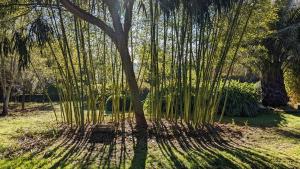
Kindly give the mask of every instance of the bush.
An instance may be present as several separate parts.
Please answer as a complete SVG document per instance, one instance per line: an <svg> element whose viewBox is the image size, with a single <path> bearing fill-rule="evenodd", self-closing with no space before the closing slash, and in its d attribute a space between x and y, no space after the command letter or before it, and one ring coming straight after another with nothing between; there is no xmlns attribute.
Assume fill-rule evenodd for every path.
<svg viewBox="0 0 300 169"><path fill-rule="evenodd" d="M256 116L259 110L259 104L261 93L261 88L259 83L242 83L238 81L232 80L230 86L226 87L225 88L222 94L219 107L218 108L218 113L221 113L224 106L225 99L226 97L226 92L228 96L227 99L227 103L225 107L225 110L224 115L231 116L238 116L251 117ZM164 113L166 112L167 97L171 97L168 94L167 96L163 96L161 99L161 112ZM144 102L143 108L147 114L150 109L150 95L148 95L148 96ZM181 104L177 103L177 105L173 105L174 112L181 114L179 111L181 105L183 111L184 107L183 103ZM195 97L193 93L192 94L190 100L190 109L192 113L194 109L194 107Z"/></svg>
<svg viewBox="0 0 300 169"><path fill-rule="evenodd" d="M163 113L166 113L168 100L167 98L171 97L175 97L169 94L168 95L162 96L162 97L160 101L161 110L159 110ZM150 113L148 112L151 108L150 102L151 98L150 100L150 94L148 94L148 95L144 101L143 100L144 105L143 103L143 108L146 113ZM174 112L179 113L178 115L180 114L179 109L180 111L180 105L182 110L184 109L184 106L182 102L182 104L178 103L176 104L178 105L173 105L172 110L173 108ZM191 109L193 108L194 102L194 96L191 96ZM176 97L179 97L179 94L177 94L178 96Z"/></svg>
<svg viewBox="0 0 300 169"><path fill-rule="evenodd" d="M299 64L295 64L286 70L285 75L285 82L288 94L291 99L291 100L293 103L297 103L300 102L300 68Z"/></svg>
<svg viewBox="0 0 300 169"><path fill-rule="evenodd" d="M130 96L126 95L121 95L119 98L119 111L122 111L123 110L123 106L125 111L125 112L129 112L130 110L131 100ZM113 97L112 95L107 98L105 108L106 112L112 112L113 108ZM124 104L125 102L125 106Z"/></svg>
<svg viewBox="0 0 300 169"><path fill-rule="evenodd" d="M56 86L52 84L50 84L47 89L47 92L51 100L51 101L55 101L56 102L60 100L59 95L58 89L57 86Z"/></svg>
<svg viewBox="0 0 300 169"><path fill-rule="evenodd" d="M150 114L151 107L150 94L148 94L146 98L145 99L144 101L143 99L143 108L145 113ZM161 112L165 113L166 111L166 97L163 97L161 100Z"/></svg>
<svg viewBox="0 0 300 169"><path fill-rule="evenodd" d="M225 99L226 97L226 92L227 94L227 100L225 108L224 115L231 116L236 116L251 117L256 116L259 109L258 102L259 104L260 96L260 92L258 89L257 84L251 83L243 83L236 81L231 81L231 82L230 86L226 87L225 88L221 97L219 108L219 113L221 113L224 106Z"/></svg>

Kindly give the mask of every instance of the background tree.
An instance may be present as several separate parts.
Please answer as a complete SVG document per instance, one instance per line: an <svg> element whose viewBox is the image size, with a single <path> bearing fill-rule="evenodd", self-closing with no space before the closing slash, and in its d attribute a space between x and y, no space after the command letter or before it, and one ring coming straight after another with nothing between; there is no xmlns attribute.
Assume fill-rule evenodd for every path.
<svg viewBox="0 0 300 169"><path fill-rule="evenodd" d="M26 25L28 17L22 17L28 13L28 8L20 8L22 9L12 7L8 8L0 8L0 23L1 27L0 34L0 54L1 68L0 66L1 75L0 77L3 94L3 105L2 116L6 116L8 113L8 106L11 94L12 89L15 84L17 76L20 70L24 70L28 66L30 57L29 58L28 41L28 33L26 29Z"/></svg>
<svg viewBox="0 0 300 169"><path fill-rule="evenodd" d="M298 53L299 49L299 6L295 6L293 2L285 0L281 1L274 1L264 0L258 2L258 8L250 20L248 31L245 37L243 48L240 54L244 56L240 58L239 63L245 67L252 69L251 72L256 72L261 77L262 97L263 104L267 106L279 106L286 105L288 101L288 98L284 82L284 71L290 66L296 63L295 60L300 57Z"/></svg>
<svg viewBox="0 0 300 169"><path fill-rule="evenodd" d="M2 53L0 57L1 65L1 75L0 79L1 79L2 94L3 108L1 115L2 116L6 116L8 113L8 107L10 99L11 92L15 81L16 76L18 72L18 62L17 58L13 55L10 54L11 48L10 43L11 43L9 39L5 37L6 38L3 38L0 44L1 44Z"/></svg>
<svg viewBox="0 0 300 169"><path fill-rule="evenodd" d="M274 29L274 33L267 37L262 41L262 45L268 50L268 58L261 67L263 67L262 80L263 104L267 106L282 106L287 105L289 99L288 98L284 82L284 69L296 59L300 56L300 45L299 41L300 31L300 13L299 6L293 6L292 1L276 1L276 5L278 6L278 14L279 20L272 25L271 28Z"/></svg>

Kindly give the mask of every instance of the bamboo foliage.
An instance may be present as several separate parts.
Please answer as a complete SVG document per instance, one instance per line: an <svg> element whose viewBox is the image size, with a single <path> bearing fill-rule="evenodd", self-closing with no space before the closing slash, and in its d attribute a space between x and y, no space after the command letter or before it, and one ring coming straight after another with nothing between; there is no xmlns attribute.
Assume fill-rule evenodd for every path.
<svg viewBox="0 0 300 169"><path fill-rule="evenodd" d="M160 1L163 11L161 15L157 8L157 3L150 0L150 5L151 35L151 87L150 92L151 106L150 115L153 120L158 120L165 118L174 121L180 120L192 125L198 127L204 124L213 124L222 91L227 82L228 77L234 64L241 41L251 15L252 11L249 11L248 19L246 22L241 20L241 11L245 6L249 6L248 2L240 0L230 4L225 8L220 8L214 4L207 4L207 8L198 11L191 8L193 2L184 1L175 5L174 9L169 6L165 5L166 1ZM163 59L162 63L158 63L159 58L158 53L158 49L163 49ZM166 67L170 68L170 74L166 79ZM163 31L158 31L160 25L163 25ZM167 52L167 43L171 50ZM168 66L166 60L172 60ZM243 32L236 32L241 28ZM163 32L162 35L158 33Z"/></svg>
<svg viewBox="0 0 300 169"><path fill-rule="evenodd" d="M112 109L110 121L118 123L125 120L125 106L120 106L121 101L125 102L127 87L124 83L124 74L120 60L115 47L112 41L108 39L104 33L98 34L95 28L75 17L71 17L65 18L66 14L60 8L56 9L52 8L47 10L51 22L49 23L53 29L53 40L47 42L47 47L49 47L57 67L56 72L58 73L56 78L59 88L61 114L63 121L71 125L78 126L83 129L86 124L96 124L105 122L105 114L110 113L106 111L107 100L111 98L112 104ZM98 17L103 17L104 20L108 20L105 5L100 4L89 4L89 9L95 10L96 6L101 12ZM48 23L42 23L45 25Z"/></svg>
<svg viewBox="0 0 300 169"><path fill-rule="evenodd" d="M233 1L206 1L201 4L197 1L148 0L142 1L133 7L140 11L133 17L137 24L133 25L130 34L129 43L131 55L131 62L140 64L136 72L140 88L148 81L150 91L148 95L150 105L147 111L151 120L156 121L166 119L175 122L181 121L190 124L194 127L213 123L223 89L227 84L228 77L232 70L242 38L249 20L242 20L241 15L245 6L251 6L250 1L239 0ZM50 38L46 37L45 46L50 49L50 53L55 63L56 78L59 88L61 115L64 122L84 128L86 124L96 124L110 121L115 123L124 122L128 95L128 85L125 80L124 69L116 47L106 34L95 27L67 13L60 8L48 8L43 12L49 17L40 23L44 30L36 30L37 37L42 37L38 32L48 32ZM78 0L76 4L106 22L112 25L112 18L108 14L105 3L97 1L88 1L88 3ZM112 112L107 111L108 101L111 101ZM138 15L142 9L145 15ZM46 29L47 22L52 29ZM249 19L252 12L247 10ZM146 29L138 31L142 25ZM128 112L128 116L131 120L132 115ZM108 114L110 118L104 117ZM144 68L144 64L149 66Z"/></svg>

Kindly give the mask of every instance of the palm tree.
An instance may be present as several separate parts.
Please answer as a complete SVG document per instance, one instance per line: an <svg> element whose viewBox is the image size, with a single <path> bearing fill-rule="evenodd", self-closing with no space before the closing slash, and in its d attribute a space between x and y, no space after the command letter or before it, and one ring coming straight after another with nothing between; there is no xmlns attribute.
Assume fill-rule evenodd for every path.
<svg viewBox="0 0 300 169"><path fill-rule="evenodd" d="M279 20L275 23L273 25L275 32L269 36L265 38L262 42L263 46L268 50L268 58L263 62L262 69L262 85L263 99L262 101L265 106L286 106L289 100L287 94L285 87L283 74L284 68L293 62L293 60L299 57L300 45L300 10L299 6L295 5L292 0L287 1L281 1L276 3L280 7L278 12Z"/></svg>

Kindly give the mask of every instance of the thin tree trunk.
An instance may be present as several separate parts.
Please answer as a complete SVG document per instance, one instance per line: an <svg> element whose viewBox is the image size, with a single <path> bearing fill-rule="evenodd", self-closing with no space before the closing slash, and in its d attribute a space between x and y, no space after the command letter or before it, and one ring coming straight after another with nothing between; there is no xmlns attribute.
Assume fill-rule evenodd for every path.
<svg viewBox="0 0 300 169"><path fill-rule="evenodd" d="M124 42L119 44L118 46L118 50L121 56L123 67L131 94L134 109L137 128L147 128L147 123L145 118L139 91L135 75L133 68L133 64L130 58L131 58L129 52L127 43Z"/></svg>
<svg viewBox="0 0 300 169"><path fill-rule="evenodd" d="M23 111L25 108L25 90L24 79L22 75L21 74L22 86L22 92L21 105ZM44 103L44 98L43 101Z"/></svg>
<svg viewBox="0 0 300 169"><path fill-rule="evenodd" d="M263 72L262 77L262 84L263 105L268 106L276 107L281 106L286 106L289 100L287 94L285 87L284 80L283 71L280 64L269 64L271 65L267 66Z"/></svg>
<svg viewBox="0 0 300 169"><path fill-rule="evenodd" d="M2 111L1 116L7 116L8 114L8 103L5 101L7 100L6 97L3 103L3 107Z"/></svg>
<svg viewBox="0 0 300 169"><path fill-rule="evenodd" d="M5 100L7 99L4 97L3 98L3 104L2 113L0 115L2 116L6 116L8 113L8 105L7 105Z"/></svg>
<svg viewBox="0 0 300 169"><path fill-rule="evenodd" d="M12 88L12 84L7 84L5 71L3 69L2 72L3 70L2 75L2 82L3 98L3 103L2 114L1 112L0 116L7 116L8 114L8 107L9 103L10 95ZM12 73L15 70L11 70ZM14 76L13 74L12 78Z"/></svg>
<svg viewBox="0 0 300 169"><path fill-rule="evenodd" d="M8 114L8 108L10 96L10 93L11 89L8 89L7 93L4 93L3 100L3 107L2 111L1 116L7 116Z"/></svg>
<svg viewBox="0 0 300 169"><path fill-rule="evenodd" d="M23 87L22 96L22 110L25 110L25 92ZM43 101L44 103L44 98Z"/></svg>

